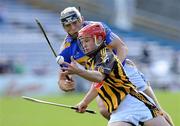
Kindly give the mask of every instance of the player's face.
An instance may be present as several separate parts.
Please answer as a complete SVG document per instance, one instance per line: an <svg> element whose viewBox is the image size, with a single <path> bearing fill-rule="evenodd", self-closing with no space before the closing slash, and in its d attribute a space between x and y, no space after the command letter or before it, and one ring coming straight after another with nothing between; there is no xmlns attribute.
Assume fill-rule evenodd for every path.
<svg viewBox="0 0 180 126"><path fill-rule="evenodd" d="M71 36L78 34L78 32L81 28L82 22L83 21L78 20L74 21L68 24L65 24L63 25L65 30L68 34L73 35Z"/></svg>
<svg viewBox="0 0 180 126"><path fill-rule="evenodd" d="M95 48L94 38L86 36L86 37L81 38L80 41L84 51L84 53L88 53L94 50Z"/></svg>

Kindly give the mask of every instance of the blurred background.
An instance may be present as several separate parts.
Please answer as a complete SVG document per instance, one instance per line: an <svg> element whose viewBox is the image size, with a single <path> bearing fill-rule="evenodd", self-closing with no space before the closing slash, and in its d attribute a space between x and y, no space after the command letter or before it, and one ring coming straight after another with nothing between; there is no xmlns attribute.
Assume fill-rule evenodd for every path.
<svg viewBox="0 0 180 126"><path fill-rule="evenodd" d="M56 63L55 59L45 39L35 21L35 18L38 18L44 27L54 48L58 54L60 46L63 41L66 34L61 25L59 19L59 13L66 7L71 6L80 7L85 20L101 21L107 24L112 30L122 38L129 48L128 58L132 59L136 64L139 70L144 73L150 82L152 87L156 90L156 94L163 108L171 114L176 125L180 125L178 121L180 117L180 102L179 98L180 94L180 12L180 0L175 0L171 1L167 0L152 0L150 1L138 0L55 0L0 0L0 99L0 126L23 125L38 125L62 125L66 126L76 124L79 126L84 125L88 125L87 120L91 117L94 122L99 125L106 125L106 120L99 115L94 117L87 115L83 116L79 114L64 110L60 110L68 115L63 117L58 111L59 109L52 107L32 104L22 100L19 96L24 95L39 97L46 99L74 105L79 102L89 87L86 81L75 76L77 85L76 90L72 93L65 93L59 89L57 84L59 67ZM73 115L74 120L67 123L69 115ZM92 108L97 109L96 103L92 103ZM56 116L47 116L43 113L48 113ZM85 120L83 125L82 117ZM53 108L55 111L49 111ZM42 110L38 110L40 106ZM35 117L34 113L38 113ZM49 119L42 121L45 118Z"/></svg>

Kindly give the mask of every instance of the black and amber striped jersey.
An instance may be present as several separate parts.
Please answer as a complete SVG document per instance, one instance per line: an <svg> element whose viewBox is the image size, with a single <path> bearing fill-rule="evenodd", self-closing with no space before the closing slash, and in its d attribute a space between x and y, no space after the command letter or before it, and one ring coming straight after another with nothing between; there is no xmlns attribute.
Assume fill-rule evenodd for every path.
<svg viewBox="0 0 180 126"><path fill-rule="evenodd" d="M96 89L97 89L99 95L103 100L105 104L105 105L109 112L116 110L120 103L125 97L128 93L129 94L132 89L135 89L135 87L129 80L123 69L121 62L117 57L112 51L105 47L106 48L101 49L93 58L90 58L86 64L86 69L92 70L96 70L104 74L105 76L104 80L100 83L98 83L94 84Z"/></svg>

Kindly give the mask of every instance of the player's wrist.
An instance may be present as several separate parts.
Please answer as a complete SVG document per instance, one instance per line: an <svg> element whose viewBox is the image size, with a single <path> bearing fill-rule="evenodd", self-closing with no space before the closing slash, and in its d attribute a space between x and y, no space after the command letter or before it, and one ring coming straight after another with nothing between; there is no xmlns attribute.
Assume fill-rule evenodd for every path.
<svg viewBox="0 0 180 126"><path fill-rule="evenodd" d="M83 100L82 99L81 104L85 105L83 106L88 106L89 103L87 102L89 101Z"/></svg>

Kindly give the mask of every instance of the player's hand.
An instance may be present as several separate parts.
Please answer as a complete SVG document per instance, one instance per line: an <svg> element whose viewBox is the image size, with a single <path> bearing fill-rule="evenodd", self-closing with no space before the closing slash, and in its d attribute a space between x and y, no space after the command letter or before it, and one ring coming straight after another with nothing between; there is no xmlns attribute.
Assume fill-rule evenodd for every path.
<svg viewBox="0 0 180 126"><path fill-rule="evenodd" d="M61 74L59 78L60 78L58 82L59 88L62 89L62 90L67 92L75 90L75 83L73 79L71 78L70 80L66 80L68 79L64 76L67 75L63 72L61 72Z"/></svg>
<svg viewBox="0 0 180 126"><path fill-rule="evenodd" d="M163 110L161 108L161 111L163 115L163 116L166 120L171 126L174 126L173 122L169 114Z"/></svg>
<svg viewBox="0 0 180 126"><path fill-rule="evenodd" d="M76 105L76 106L78 109L77 108L76 112L83 113L87 110L85 109L89 106L83 101L81 101L81 102Z"/></svg>
<svg viewBox="0 0 180 126"><path fill-rule="evenodd" d="M81 70L81 69L78 64L73 58L72 56L71 59L71 64L67 63L68 62L64 62L62 63L68 67L66 67L60 68L63 70L64 70L66 74L77 74L82 71Z"/></svg>
<svg viewBox="0 0 180 126"><path fill-rule="evenodd" d="M61 89L66 92L73 91L75 90L75 82L71 80L72 81L66 80L60 80L58 84L60 88Z"/></svg>

